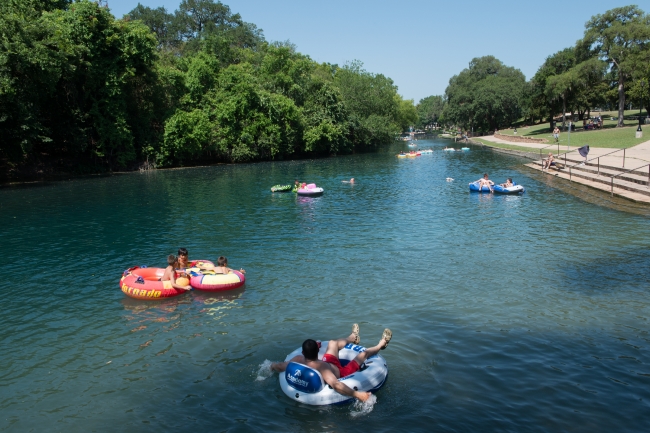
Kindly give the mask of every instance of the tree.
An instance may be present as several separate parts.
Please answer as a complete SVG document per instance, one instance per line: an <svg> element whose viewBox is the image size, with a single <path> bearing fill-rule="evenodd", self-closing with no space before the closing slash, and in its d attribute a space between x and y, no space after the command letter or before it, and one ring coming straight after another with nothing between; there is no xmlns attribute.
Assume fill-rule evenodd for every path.
<svg viewBox="0 0 650 433"><path fill-rule="evenodd" d="M630 78L634 70L635 61L647 50L650 43L650 17L636 6L632 5L612 9L601 15L594 16L586 23L584 39L587 45L591 46L603 60L609 63L611 69L616 71L618 94L618 127L624 126L625 90L626 81Z"/></svg>
<svg viewBox="0 0 650 433"><path fill-rule="evenodd" d="M32 13L34 9L6 9L0 19L0 30L6 49L0 55L0 62L5 66L0 73L0 128L3 138L0 151L17 162L27 156L46 155L52 158L64 158L73 163L78 171L85 165L78 161L91 164L88 170L96 171L102 165L124 167L136 158L142 143L136 143L149 127L150 88L155 79L153 65L156 59L155 39L144 25L137 22L116 21L107 9L87 0L79 0L65 9L54 9L50 12Z"/></svg>
<svg viewBox="0 0 650 433"><path fill-rule="evenodd" d="M544 63L538 70L531 80L532 106L544 107L542 114L549 116L551 130L553 127L553 118L558 111L562 110L563 114L563 125L565 121L564 113L566 112L566 96L572 84L572 75L565 76L564 78L557 78L568 72L575 65L575 53L573 48L567 48L547 57Z"/></svg>
<svg viewBox="0 0 650 433"><path fill-rule="evenodd" d="M413 100L404 100L399 94L395 94L396 101L398 105L398 109L396 119L396 123L400 127L402 132L407 130L411 127L415 125L418 120L418 114Z"/></svg>
<svg viewBox="0 0 650 433"><path fill-rule="evenodd" d="M424 128L438 122L444 108L444 104L445 104L443 96L439 95L429 96L420 100L416 107L418 118L416 125L419 128Z"/></svg>
<svg viewBox="0 0 650 433"><path fill-rule="evenodd" d="M506 66L492 55L474 59L470 62L469 68L465 69L459 74L452 77L445 92L446 104L443 115L447 121L465 129L472 129L486 132L511 124L521 116L525 84L525 76L517 69Z"/></svg>
<svg viewBox="0 0 650 433"><path fill-rule="evenodd" d="M400 131L397 119L399 111L399 103L395 97L397 89L392 80L381 74L373 74L364 70L360 61L354 61L336 70L334 83L339 90L347 112L349 113L350 139L358 149L370 149L375 148L380 144L391 141L396 133Z"/></svg>
<svg viewBox="0 0 650 433"><path fill-rule="evenodd" d="M158 48L167 47L177 42L173 20L174 20L174 15L167 12L163 6L154 9L144 6L139 3L136 7L127 14L128 19L133 20L139 20L149 27L156 36L159 43Z"/></svg>

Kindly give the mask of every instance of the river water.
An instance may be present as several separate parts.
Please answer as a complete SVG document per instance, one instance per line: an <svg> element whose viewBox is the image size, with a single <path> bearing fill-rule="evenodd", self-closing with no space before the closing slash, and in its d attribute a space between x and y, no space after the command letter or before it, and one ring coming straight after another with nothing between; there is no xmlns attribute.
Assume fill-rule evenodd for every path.
<svg viewBox="0 0 650 433"><path fill-rule="evenodd" d="M419 141L421 147L433 146L434 154L401 161L394 156L402 143L378 153L314 160L215 166L0 188L0 240L8 275L0 286L3 300L0 383L0 430L10 432L63 432L342 431L430 431L633 432L650 431L650 365L649 305L650 229L647 212L629 212L625 205L601 206L570 193L522 167L523 160L474 148L468 152L441 152L447 141ZM360 323L362 344L375 345L385 326L393 329L393 340L383 354L391 371L373 406L355 404L325 408L308 407L292 401L281 392L276 374L269 377L263 365L282 359L309 337L324 340L347 335L353 322ZM231 267L247 269L245 288L219 295L191 292L160 303L127 299L117 286L123 269L135 265L164 266L167 255L187 246L191 259L228 257ZM522 197L469 194L467 184L486 172L499 183L509 176L528 188ZM311 199L269 192L271 185L292 182L295 178L316 183L327 190L323 196ZM356 184L342 183L353 176Z"/></svg>

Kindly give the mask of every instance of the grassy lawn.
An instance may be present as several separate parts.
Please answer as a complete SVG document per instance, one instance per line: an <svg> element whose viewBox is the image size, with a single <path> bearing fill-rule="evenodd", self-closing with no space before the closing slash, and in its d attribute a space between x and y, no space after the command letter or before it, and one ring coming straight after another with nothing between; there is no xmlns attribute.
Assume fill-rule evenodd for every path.
<svg viewBox="0 0 650 433"><path fill-rule="evenodd" d="M616 118L618 112L600 112L603 119L603 130L582 130L582 121L577 122L577 130L570 133L570 139L567 130L560 133L560 144L566 146L568 139L571 146L582 146L587 144L591 147L598 148L628 148L649 140L650 140L650 125L643 125L644 137L636 140L635 135L638 124L638 120L626 120L626 127L620 128L616 128L617 121L610 118L612 117ZM544 123L525 127L518 127L518 135L529 136L537 138L546 138L549 145L554 142L548 123ZM625 119L638 116L638 110L629 110L625 112ZM498 131L504 135L514 135L514 130L509 129ZM592 112L592 116L596 116L596 112ZM641 112L644 117L646 112ZM559 127L562 122L558 122Z"/></svg>

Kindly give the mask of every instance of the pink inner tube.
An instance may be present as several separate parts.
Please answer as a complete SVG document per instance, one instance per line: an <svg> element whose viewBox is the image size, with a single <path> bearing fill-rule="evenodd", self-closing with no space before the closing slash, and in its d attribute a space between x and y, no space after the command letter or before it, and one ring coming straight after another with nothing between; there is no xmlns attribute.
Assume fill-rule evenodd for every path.
<svg viewBox="0 0 650 433"><path fill-rule="evenodd" d="M245 284L245 276L239 271L233 270L227 274L202 273L191 277L190 283L193 288L204 291L223 291L235 289Z"/></svg>
<svg viewBox="0 0 650 433"><path fill-rule="evenodd" d="M323 193L325 189L316 186L315 184L310 184L303 188L299 189L295 192L300 195L318 195Z"/></svg>

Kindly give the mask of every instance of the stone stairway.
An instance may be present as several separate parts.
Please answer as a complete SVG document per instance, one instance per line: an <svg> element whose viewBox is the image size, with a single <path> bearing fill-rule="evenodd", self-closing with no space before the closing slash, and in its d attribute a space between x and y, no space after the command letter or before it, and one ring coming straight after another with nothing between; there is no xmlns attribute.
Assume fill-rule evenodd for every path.
<svg viewBox="0 0 650 433"><path fill-rule="evenodd" d="M543 170L541 159L525 165L531 168L548 174L592 187L622 197L638 202L650 203L650 167L646 161L634 158L623 159L620 155L611 155L601 156L600 160L591 157L585 164L583 159L577 152L573 152L555 157L556 165L549 170ZM641 167L636 170L628 171L637 167ZM612 176L613 180L613 191L612 188Z"/></svg>

